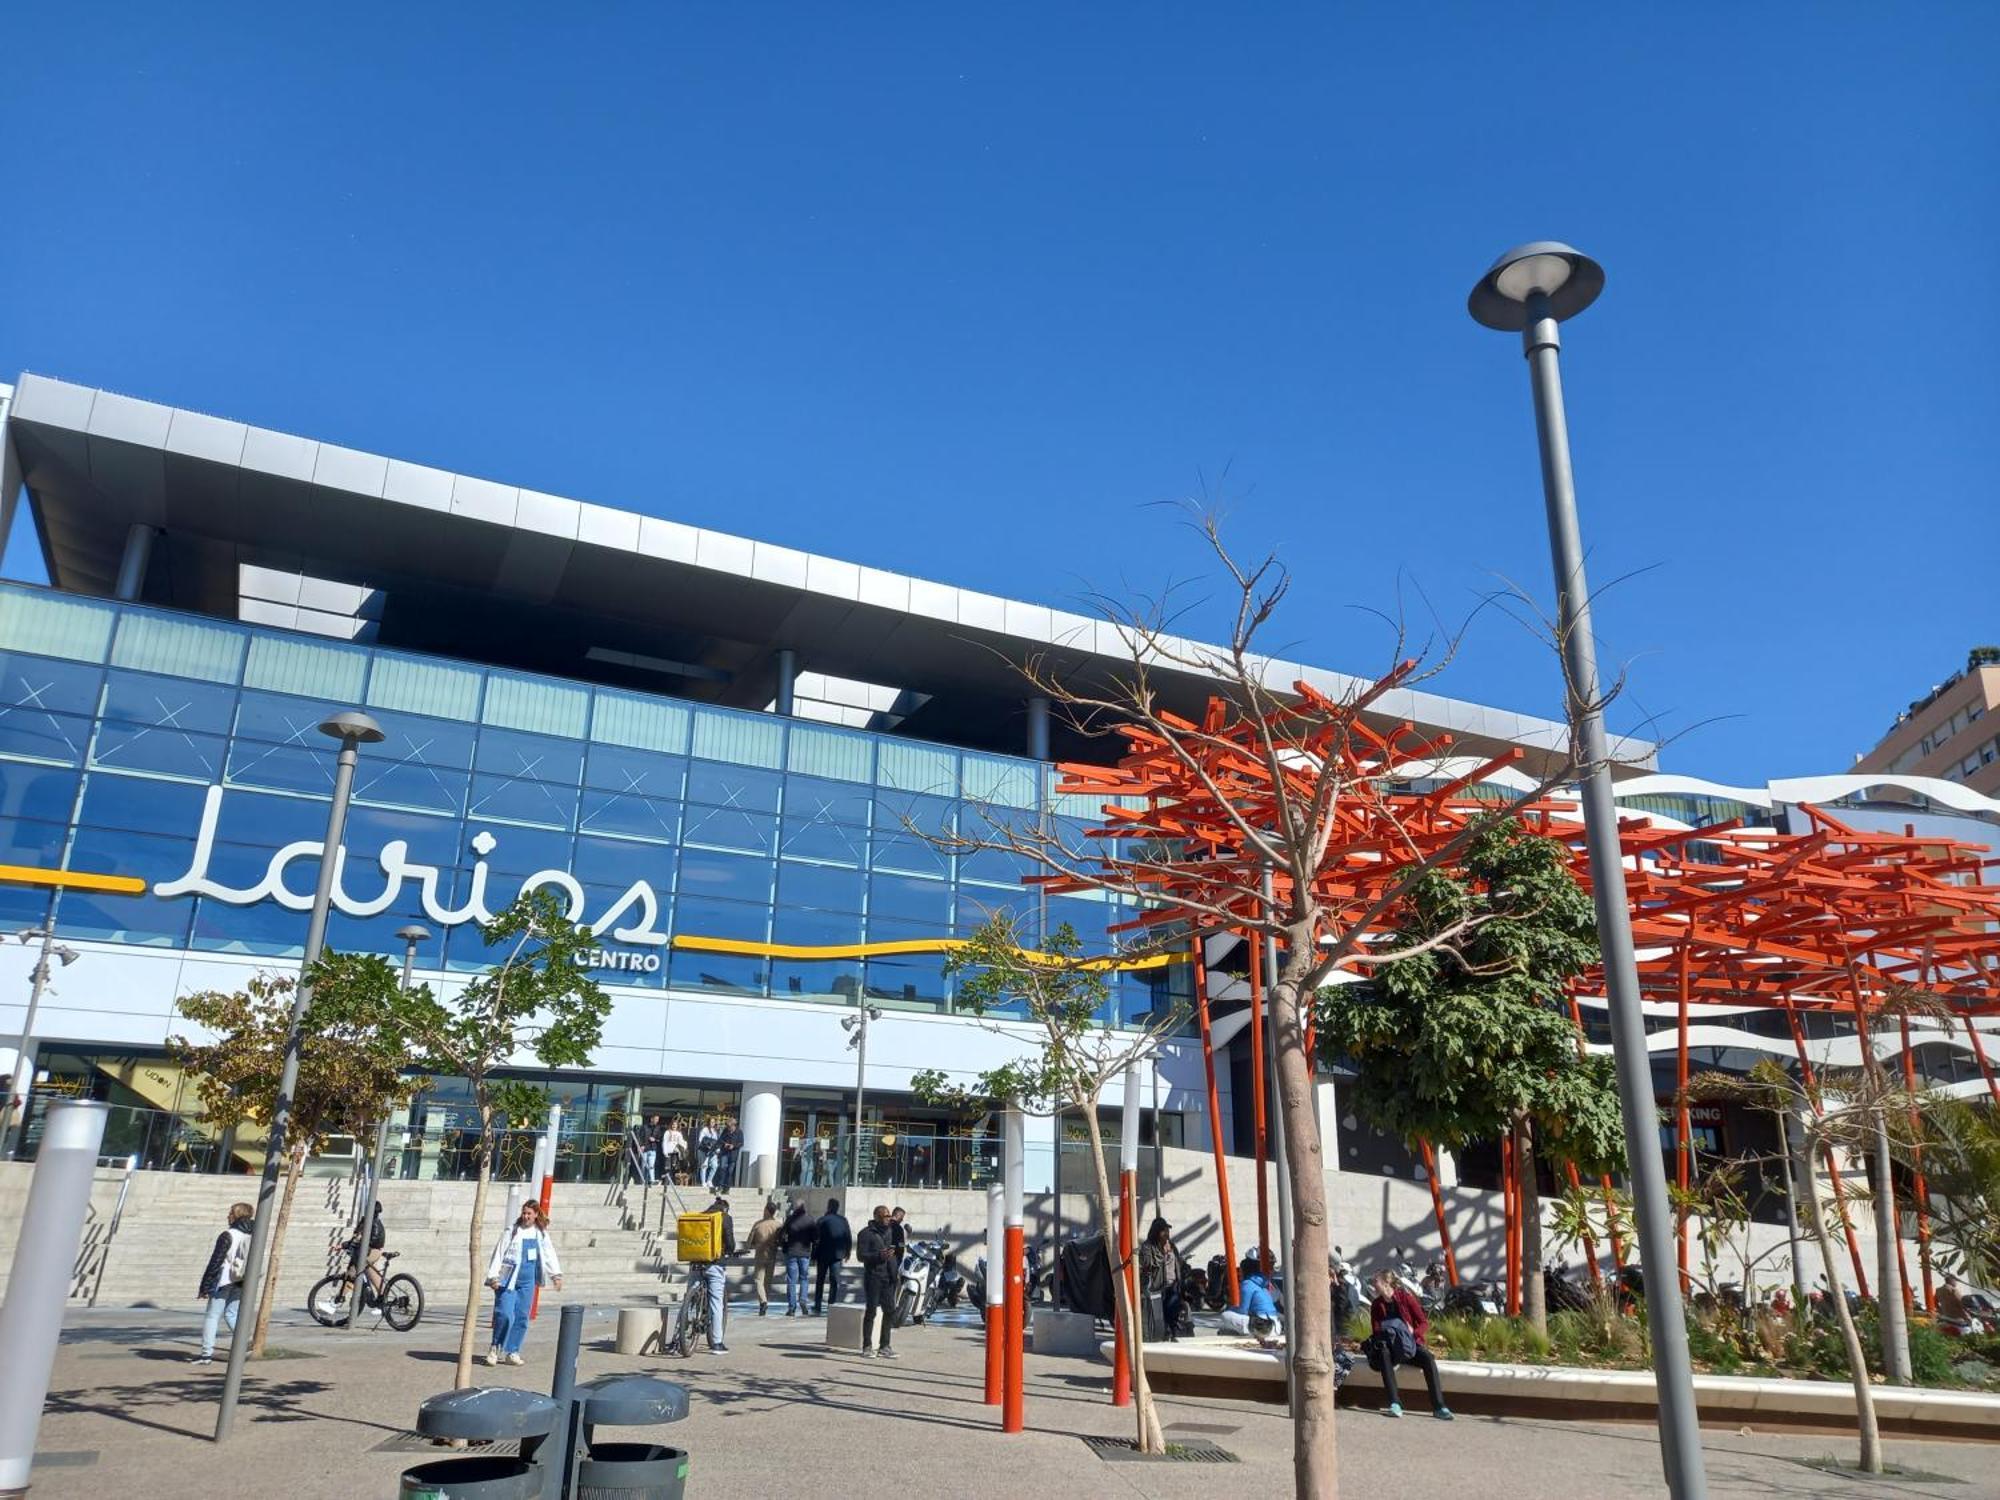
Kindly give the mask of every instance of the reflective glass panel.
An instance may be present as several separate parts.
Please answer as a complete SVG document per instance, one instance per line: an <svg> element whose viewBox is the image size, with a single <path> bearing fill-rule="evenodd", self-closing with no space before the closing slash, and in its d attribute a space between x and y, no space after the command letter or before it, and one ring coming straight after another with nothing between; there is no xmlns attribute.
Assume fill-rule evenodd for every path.
<svg viewBox="0 0 2000 1500"><path fill-rule="evenodd" d="M93 715L98 711L103 673L99 667L15 653L0 655L0 707L12 706L71 714Z"/></svg>
<svg viewBox="0 0 2000 1500"><path fill-rule="evenodd" d="M218 736L196 734L169 727L126 724L105 720L99 726L92 758L93 766L112 766L120 769L147 770L209 782L222 779L228 741Z"/></svg>

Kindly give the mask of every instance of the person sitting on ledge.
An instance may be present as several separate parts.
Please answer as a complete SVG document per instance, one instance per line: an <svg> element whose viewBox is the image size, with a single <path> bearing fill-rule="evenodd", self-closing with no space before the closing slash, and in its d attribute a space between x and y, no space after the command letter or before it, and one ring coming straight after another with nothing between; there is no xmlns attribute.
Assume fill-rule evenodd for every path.
<svg viewBox="0 0 2000 1500"><path fill-rule="evenodd" d="M1395 1374L1397 1364L1414 1365L1424 1372L1434 1418L1450 1421L1454 1415L1444 1401L1436 1359L1425 1345L1429 1323L1421 1303L1388 1272L1381 1272L1373 1279L1370 1312L1373 1331L1363 1347L1370 1365L1380 1374L1388 1401L1384 1414L1394 1419L1403 1417Z"/></svg>
<svg viewBox="0 0 2000 1500"><path fill-rule="evenodd" d="M1255 1337L1263 1347L1275 1347L1283 1341L1283 1330L1276 1299L1270 1282L1263 1273L1260 1258L1254 1254L1244 1258L1239 1268L1241 1305L1221 1312L1220 1323L1226 1331Z"/></svg>

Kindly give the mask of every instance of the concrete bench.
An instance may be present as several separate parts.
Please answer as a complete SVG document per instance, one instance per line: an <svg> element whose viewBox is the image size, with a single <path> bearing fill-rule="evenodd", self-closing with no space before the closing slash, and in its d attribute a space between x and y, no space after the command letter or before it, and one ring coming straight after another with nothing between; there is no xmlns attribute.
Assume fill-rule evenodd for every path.
<svg viewBox="0 0 2000 1500"><path fill-rule="evenodd" d="M1457 1410L1523 1413L1580 1420L1654 1420L1658 1406L1651 1372L1440 1360L1439 1369L1448 1400ZM1253 1340L1199 1336L1174 1342L1148 1343L1144 1351L1149 1381L1163 1393L1282 1401L1285 1375L1282 1349L1260 1349ZM1854 1393L1848 1382L1699 1375L1694 1379L1697 1408L1703 1421L1729 1425L1756 1424L1849 1431L1855 1422ZM1886 1433L2000 1440L2000 1395L1966 1391L1876 1386L1873 1391L1878 1421ZM1340 1393L1344 1404L1370 1405L1380 1391L1380 1376L1358 1358ZM1426 1394L1420 1371L1398 1371L1404 1403L1423 1411ZM1108 1363L1115 1345L1101 1342L1099 1352Z"/></svg>

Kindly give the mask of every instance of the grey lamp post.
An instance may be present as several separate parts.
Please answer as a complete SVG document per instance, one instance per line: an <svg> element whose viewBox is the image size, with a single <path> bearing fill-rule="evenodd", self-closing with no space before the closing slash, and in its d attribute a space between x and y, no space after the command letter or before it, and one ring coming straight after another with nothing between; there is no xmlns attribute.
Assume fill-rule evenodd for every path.
<svg viewBox="0 0 2000 1500"><path fill-rule="evenodd" d="M332 714L317 727L339 743L330 808L298 984L287 1034L284 1060L270 1124L242 1290L214 1435L218 1443L229 1437L241 1387L243 1368L256 1321L279 1167L287 1147L287 1135L298 1072L303 1022L311 1006L312 988L309 977L323 947L359 746L383 741L384 731L368 714L350 709Z"/></svg>
<svg viewBox="0 0 2000 1500"><path fill-rule="evenodd" d="M387 1147L389 1128L389 1113L386 1109L377 1126L367 1179L368 1184L357 1226L357 1243L360 1247L356 1285L350 1301L346 1330L353 1331L359 1324L365 1284L368 1247ZM419 924L411 924L399 929L395 936L405 944L400 987L406 994L411 986L417 948L431 937L431 931Z"/></svg>
<svg viewBox="0 0 2000 1500"><path fill-rule="evenodd" d="M883 1013L881 1009L862 1000L855 1014L842 1019L841 1026L850 1033L848 1045L857 1050L857 1079L855 1121L852 1157L852 1178L849 1188L861 1186L862 1147L865 1092L865 1075L868 1027L871 1021L879 1020Z"/></svg>
<svg viewBox="0 0 2000 1500"><path fill-rule="evenodd" d="M1567 687L1567 708L1581 780L1581 797L1654 1358L1663 1464L1670 1493L1678 1500L1703 1500L1707 1493L1684 1318L1673 1251L1655 1098L1643 1021L1604 725L1559 368L1559 323L1585 310L1603 289L1604 272L1596 262L1562 242L1532 242L1508 251L1496 260L1469 296L1468 311L1484 327L1521 334L1530 371Z"/></svg>
<svg viewBox="0 0 2000 1500"><path fill-rule="evenodd" d="M23 944L40 943L40 952L31 976L29 999L16 1049L17 1058L4 1113L0 1113L0 1160L11 1159L15 1143L14 1132L16 1119L25 1127L27 1105L34 1078L33 1040L38 1008L51 975L50 960L53 955L65 968L81 956L77 951L56 943L53 919L44 928L22 930L17 936Z"/></svg>

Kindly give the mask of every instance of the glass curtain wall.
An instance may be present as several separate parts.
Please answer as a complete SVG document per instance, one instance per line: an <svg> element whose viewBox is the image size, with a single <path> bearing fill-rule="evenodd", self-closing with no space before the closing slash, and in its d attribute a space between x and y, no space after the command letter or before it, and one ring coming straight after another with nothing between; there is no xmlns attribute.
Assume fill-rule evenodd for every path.
<svg viewBox="0 0 2000 1500"><path fill-rule="evenodd" d="M0 863L138 877L143 895L0 887L0 920L26 925L53 917L65 937L289 960L301 953L317 861L290 848L322 837L335 756L316 726L330 708L364 706L388 734L361 754L331 944L401 956L395 929L415 919L434 931L419 965L467 970L488 959L472 916L502 908L530 879L554 891L613 948L647 961L599 976L618 987L659 987L930 1011L950 1008L942 954L795 957L743 949L819 947L964 935L995 910L1014 910L1031 934L1065 921L1095 950L1131 911L1102 898L1044 898L1022 889L1023 862L1000 850L944 850L936 838L989 834L989 821L1051 817L1079 836L1090 808L1048 803L1049 769L1037 763L355 645L9 584L0 586ZM1106 1020L1150 1015L1186 977L1174 969L1118 978ZM715 940L709 950L667 947L668 935Z"/></svg>

